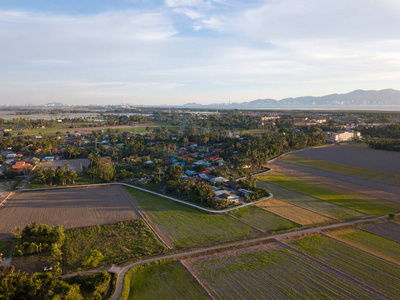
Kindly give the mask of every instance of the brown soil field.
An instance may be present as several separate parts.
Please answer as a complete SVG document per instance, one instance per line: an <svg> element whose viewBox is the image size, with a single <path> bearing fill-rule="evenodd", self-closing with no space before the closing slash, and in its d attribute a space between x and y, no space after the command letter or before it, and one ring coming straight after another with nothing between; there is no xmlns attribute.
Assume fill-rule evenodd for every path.
<svg viewBox="0 0 400 300"><path fill-rule="evenodd" d="M91 162L87 159L72 159L70 160L56 160L52 162L42 162L37 165L36 168L42 167L44 168L48 168L50 167L55 170L58 166L59 166L64 169L67 162L70 166L69 169L72 170L76 171L78 173L82 172L84 167L85 168L87 169L90 163Z"/></svg>
<svg viewBox="0 0 400 300"><path fill-rule="evenodd" d="M334 220L324 216L297 206L291 204L287 202L275 199L259 202L257 206L273 213L280 216L299 224L304 225L320 223L331 221Z"/></svg>
<svg viewBox="0 0 400 300"><path fill-rule="evenodd" d="M349 195L368 201L384 205L396 209L400 210L400 199L398 194L392 191L400 190L398 187L390 186L385 186L379 183L353 178L353 179L359 183L365 182L366 185L353 182L353 180L346 180L348 176L330 172L314 169L308 167L296 165L280 161L275 161L270 165L275 171L284 174L289 177L296 178L300 178L314 184L321 184L326 186L331 190Z"/></svg>
<svg viewBox="0 0 400 300"><path fill-rule="evenodd" d="M378 235L395 241L400 243L400 225L396 223L389 221L386 222L370 224L360 227L362 229Z"/></svg>
<svg viewBox="0 0 400 300"><path fill-rule="evenodd" d="M80 227L112 223L140 218L136 210L123 193L119 186L103 186L101 187L79 188L17 193L10 197L0 209L0 239L12 237L17 227L22 227L34 221L52 226L61 225L66 229Z"/></svg>
<svg viewBox="0 0 400 300"><path fill-rule="evenodd" d="M318 148L313 148L307 149L293 153L293 154L307 158L323 160L331 162L338 163L375 170L400 174L400 152L377 150L369 148L363 148L351 147L336 145Z"/></svg>

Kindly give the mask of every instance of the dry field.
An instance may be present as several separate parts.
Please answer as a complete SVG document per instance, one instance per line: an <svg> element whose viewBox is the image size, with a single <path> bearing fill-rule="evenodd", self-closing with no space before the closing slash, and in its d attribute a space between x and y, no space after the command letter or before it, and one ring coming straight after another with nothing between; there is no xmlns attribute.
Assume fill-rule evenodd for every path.
<svg viewBox="0 0 400 300"><path fill-rule="evenodd" d="M313 159L322 160L330 162L337 163L380 171L400 174L400 153L391 151L378 150L367 148L348 147L344 146L333 145L327 147L306 149L295 153L295 155Z"/></svg>
<svg viewBox="0 0 400 300"><path fill-rule="evenodd" d="M287 202L275 199L271 199L273 200L268 200L258 203L257 206L275 214L290 220L301 225L304 225L320 223L331 221L334 219L332 219L316 213L297 206L291 204Z"/></svg>
<svg viewBox="0 0 400 300"><path fill-rule="evenodd" d="M0 209L0 237L6 238L12 236L17 227L21 227L31 223L33 221L50 225L62 225L65 229L88 226L112 223L140 218L131 203L129 202L119 186L104 186L101 187L63 189L47 191L16 193L11 197L7 201Z"/></svg>
<svg viewBox="0 0 400 300"><path fill-rule="evenodd" d="M214 299L323 299L366 299L370 298L381 299L377 294L367 288L359 286L341 274L301 254L289 250L283 245L278 242L249 248L221 253L186 260L185 265L200 281Z"/></svg>
<svg viewBox="0 0 400 300"><path fill-rule="evenodd" d="M84 167L86 170L91 162L87 159L73 159L69 160L56 160L52 162L42 162L38 164L36 168L42 167L45 168L49 168L49 167L55 170L59 165L61 168L65 168L65 164L67 163L70 165L69 169L72 170L76 171L78 173L82 172Z"/></svg>
<svg viewBox="0 0 400 300"><path fill-rule="evenodd" d="M375 234L395 241L400 242L400 225L396 223L388 221L388 222L369 224L362 227L360 228L362 229L370 232Z"/></svg>

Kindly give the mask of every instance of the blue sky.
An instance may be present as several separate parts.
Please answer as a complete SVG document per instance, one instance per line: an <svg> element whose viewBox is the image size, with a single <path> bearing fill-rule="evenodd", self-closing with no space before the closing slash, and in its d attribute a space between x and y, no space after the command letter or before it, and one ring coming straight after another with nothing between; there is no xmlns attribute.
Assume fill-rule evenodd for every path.
<svg viewBox="0 0 400 300"><path fill-rule="evenodd" d="M104 0L92 1L60 0L54 1L0 0L0 104L41 104L55 101L67 104L111 104L128 103L136 105L148 104L159 105L168 104L232 102L240 102L263 98L279 98L349 92L356 89L400 88L400 0L256 0L252 1L230 0Z"/></svg>

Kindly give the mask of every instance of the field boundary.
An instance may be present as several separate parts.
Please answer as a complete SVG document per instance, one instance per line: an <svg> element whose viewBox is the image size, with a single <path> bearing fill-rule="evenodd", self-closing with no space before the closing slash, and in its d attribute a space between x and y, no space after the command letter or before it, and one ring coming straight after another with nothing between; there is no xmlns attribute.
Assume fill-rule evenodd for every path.
<svg viewBox="0 0 400 300"><path fill-rule="evenodd" d="M15 192L11 192L1 201L0 206L2 206L14 193Z"/></svg>
<svg viewBox="0 0 400 300"><path fill-rule="evenodd" d="M271 192L269 196L253 202L248 203L235 207L218 211L205 208L185 201L181 200L146 189L132 185L124 183L117 182L115 183L105 183L85 185L67 186L49 188L29 189L23 189L16 191L20 193L27 192L33 192L51 190L63 189L84 188L88 188L100 186L120 185L140 190L149 193L171 200L203 211L210 213L218 214L222 214L231 211L261 202L271 198L274 196Z"/></svg>

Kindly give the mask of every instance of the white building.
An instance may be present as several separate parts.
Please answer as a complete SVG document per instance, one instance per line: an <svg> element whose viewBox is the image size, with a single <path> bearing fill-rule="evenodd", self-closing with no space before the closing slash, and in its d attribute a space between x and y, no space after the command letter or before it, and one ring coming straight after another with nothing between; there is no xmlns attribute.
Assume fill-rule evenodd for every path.
<svg viewBox="0 0 400 300"><path fill-rule="evenodd" d="M360 132L352 131L340 131L338 132L333 134L333 142L344 142L353 140L357 138L361 138L361 134Z"/></svg>

